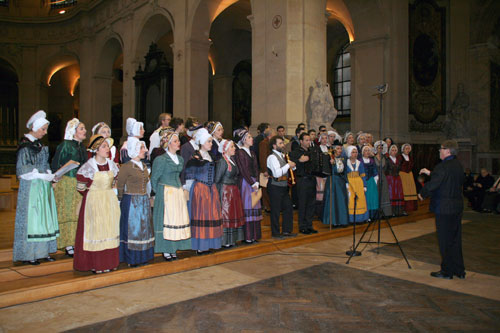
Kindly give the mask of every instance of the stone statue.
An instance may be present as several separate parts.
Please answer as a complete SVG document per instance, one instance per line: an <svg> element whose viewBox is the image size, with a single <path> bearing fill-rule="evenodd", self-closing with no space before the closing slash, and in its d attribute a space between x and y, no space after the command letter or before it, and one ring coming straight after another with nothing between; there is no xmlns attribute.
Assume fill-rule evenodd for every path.
<svg viewBox="0 0 500 333"><path fill-rule="evenodd" d="M330 125L336 118L338 113L334 106L334 101L330 89L329 84L323 82L319 79L315 79L315 88L312 88L307 105L309 110L307 112L309 128L312 129L318 129L320 125Z"/></svg>
<svg viewBox="0 0 500 333"><path fill-rule="evenodd" d="M453 101L451 108L448 113L446 117L445 132L448 138L470 138L474 131L473 125L470 120L470 103L469 96L465 93L463 84L459 83L457 87L457 94Z"/></svg>

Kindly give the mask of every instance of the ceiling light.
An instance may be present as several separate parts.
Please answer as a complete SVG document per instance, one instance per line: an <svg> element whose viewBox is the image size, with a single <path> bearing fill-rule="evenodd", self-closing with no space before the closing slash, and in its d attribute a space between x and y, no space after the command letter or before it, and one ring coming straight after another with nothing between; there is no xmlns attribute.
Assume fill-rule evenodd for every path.
<svg viewBox="0 0 500 333"><path fill-rule="evenodd" d="M66 11L65 10L61 10L60 9L59 14L65 14Z"/></svg>

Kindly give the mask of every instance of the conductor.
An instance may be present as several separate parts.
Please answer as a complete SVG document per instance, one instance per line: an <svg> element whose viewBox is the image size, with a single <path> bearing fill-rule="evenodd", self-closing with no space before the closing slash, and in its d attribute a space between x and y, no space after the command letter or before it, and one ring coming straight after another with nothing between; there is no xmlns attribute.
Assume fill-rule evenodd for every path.
<svg viewBox="0 0 500 333"><path fill-rule="evenodd" d="M458 150L458 145L456 141L450 140L445 140L439 149L441 162L435 168L432 172L425 168L419 171L432 177L430 181L425 184L418 195L420 200L431 196L430 210L435 213L435 219L440 252L442 259L440 271L432 272L431 276L438 278L451 279L455 276L462 279L465 278L465 270L462 252L462 243L461 239L462 231L461 218L462 220L463 206L462 187L465 180L463 167L456 157Z"/></svg>

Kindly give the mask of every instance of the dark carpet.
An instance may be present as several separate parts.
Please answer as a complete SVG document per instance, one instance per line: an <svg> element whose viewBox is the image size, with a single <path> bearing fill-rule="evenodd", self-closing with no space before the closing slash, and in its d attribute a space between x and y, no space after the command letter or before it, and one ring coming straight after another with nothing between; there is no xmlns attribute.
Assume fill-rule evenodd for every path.
<svg viewBox="0 0 500 333"><path fill-rule="evenodd" d="M416 332L443 331L487 331L500 329L500 302L441 289L330 263L326 263L248 285L112 320L75 329L70 332L125 332L138 331L157 332L174 331L197 332L267 331L278 332L292 331L301 332L344 332L367 331Z"/></svg>
<svg viewBox="0 0 500 333"><path fill-rule="evenodd" d="M472 221L462 225L462 247L466 271L470 271L497 276L500 276L500 216L491 214L484 214L473 212L465 212L463 218ZM426 235L400 242L402 248L410 261L413 260L439 265L441 261L436 233L432 233ZM378 253L402 258L401 252L397 246L393 245L388 245L380 248ZM376 240L376 233L373 233L372 240ZM376 251L375 248L370 251Z"/></svg>

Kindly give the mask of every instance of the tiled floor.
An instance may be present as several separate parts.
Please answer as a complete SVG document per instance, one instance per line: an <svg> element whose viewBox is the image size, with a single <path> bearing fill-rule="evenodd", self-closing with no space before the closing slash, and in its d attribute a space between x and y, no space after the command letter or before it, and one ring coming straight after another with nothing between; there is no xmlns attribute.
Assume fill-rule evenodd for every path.
<svg viewBox="0 0 500 333"><path fill-rule="evenodd" d="M464 248L465 263L474 261L476 266L467 267L467 279L442 280L430 277L429 272L439 269L436 240L432 234L435 230L433 218L393 227L413 267L409 270L400 254L392 250L381 249L380 254L374 253L372 245L362 246L363 255L355 258L347 266L345 253L353 240L349 236L287 249L244 260L64 296L29 304L0 309L0 331L59 331L79 328L83 331L137 330L149 331L214 331L252 330L269 331L350 331L357 330L394 331L499 330L500 277L484 269L493 262L500 262L494 243L498 244L497 217L486 218L478 213L467 213L464 217L464 240L469 237ZM392 236L383 229L381 239L392 242ZM428 246L425 250L421 244Z"/></svg>

